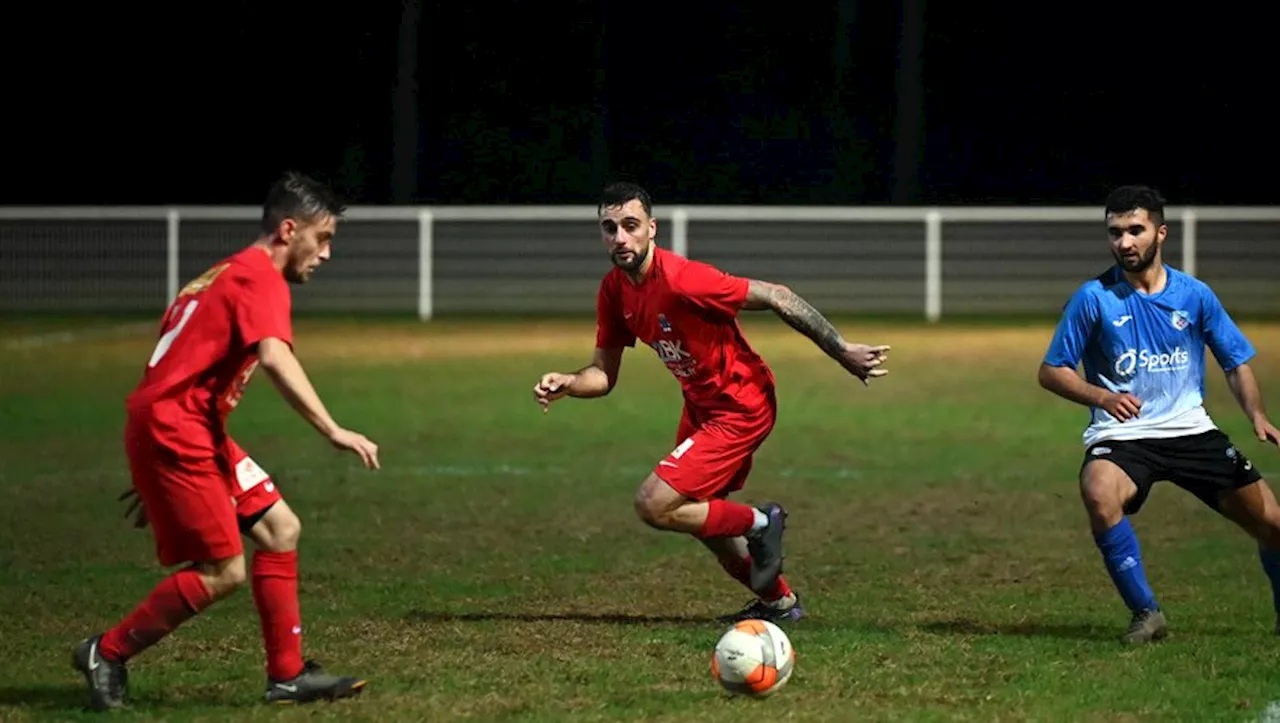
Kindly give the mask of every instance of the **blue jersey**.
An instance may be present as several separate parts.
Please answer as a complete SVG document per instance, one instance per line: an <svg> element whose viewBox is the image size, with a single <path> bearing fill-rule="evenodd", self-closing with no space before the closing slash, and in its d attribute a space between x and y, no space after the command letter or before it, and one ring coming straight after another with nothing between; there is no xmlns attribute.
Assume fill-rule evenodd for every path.
<svg viewBox="0 0 1280 723"><path fill-rule="evenodd" d="M1075 368L1083 361L1086 381L1109 390L1133 394L1143 403L1138 416L1122 423L1100 408L1092 406L1090 423L1083 434L1085 446L1107 439L1115 440L1177 437L1211 430L1216 427L1204 408L1205 350L1206 345L1225 372L1249 361L1256 352L1207 284L1166 265L1167 283L1162 291L1150 295L1137 291L1127 280L1118 265L1096 278L1082 285L1068 301L1044 359L1047 365Z"/></svg>

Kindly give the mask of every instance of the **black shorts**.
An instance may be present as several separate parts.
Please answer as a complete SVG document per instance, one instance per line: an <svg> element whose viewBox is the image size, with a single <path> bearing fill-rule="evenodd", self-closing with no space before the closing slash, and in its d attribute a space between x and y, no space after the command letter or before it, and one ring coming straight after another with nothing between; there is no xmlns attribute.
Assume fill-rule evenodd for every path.
<svg viewBox="0 0 1280 723"><path fill-rule="evenodd" d="M1212 430L1203 433L1181 437L1132 440L1106 440L1098 442L1087 449L1082 467L1097 459L1109 460L1119 466L1137 486L1137 494L1125 505L1124 514L1135 514L1145 502L1155 481L1168 480L1191 493L1214 510L1219 510L1219 493L1241 488L1260 480L1263 476L1221 430Z"/></svg>
<svg viewBox="0 0 1280 723"><path fill-rule="evenodd" d="M267 513L276 504L273 502L257 512L248 516L244 516L237 514L237 520L239 529L242 534L248 536L251 530Z"/></svg>

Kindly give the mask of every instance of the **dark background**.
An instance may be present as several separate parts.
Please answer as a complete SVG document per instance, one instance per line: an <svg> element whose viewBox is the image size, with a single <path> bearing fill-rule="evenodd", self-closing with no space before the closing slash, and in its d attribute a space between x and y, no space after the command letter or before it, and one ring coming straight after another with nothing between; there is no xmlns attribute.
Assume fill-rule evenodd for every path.
<svg viewBox="0 0 1280 723"><path fill-rule="evenodd" d="M13 11L5 33L5 204L258 204L271 180L287 167L330 180L353 203L511 204L590 203L604 181L629 177L650 187L659 203L896 204L1100 204L1109 186L1133 182L1155 183L1176 204L1271 204L1275 165L1275 27L1263 5L1090 3L856 2L725 3L717 2L401 2L369 0L331 5L239 2L156 5L151 10L67 5Z"/></svg>

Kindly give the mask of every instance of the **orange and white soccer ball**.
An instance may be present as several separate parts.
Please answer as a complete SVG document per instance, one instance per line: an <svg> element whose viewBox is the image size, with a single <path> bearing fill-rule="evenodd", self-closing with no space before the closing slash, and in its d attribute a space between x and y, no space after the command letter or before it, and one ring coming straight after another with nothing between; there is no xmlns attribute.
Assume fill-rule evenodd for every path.
<svg viewBox="0 0 1280 723"><path fill-rule="evenodd" d="M788 636L775 624L762 620L753 619L738 622L722 636L716 645L711 662L712 674L722 687L732 694L754 697L766 697L777 691L787 683L794 669L795 653Z"/></svg>

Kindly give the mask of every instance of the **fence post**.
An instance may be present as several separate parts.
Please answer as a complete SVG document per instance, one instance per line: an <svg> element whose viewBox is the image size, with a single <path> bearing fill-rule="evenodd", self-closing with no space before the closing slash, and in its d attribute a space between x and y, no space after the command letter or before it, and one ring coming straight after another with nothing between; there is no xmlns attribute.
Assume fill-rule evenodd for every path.
<svg viewBox="0 0 1280 723"><path fill-rule="evenodd" d="M1183 271L1190 276L1196 276L1197 248L1197 217L1194 208L1184 208L1181 214L1181 221L1183 229L1182 258Z"/></svg>
<svg viewBox="0 0 1280 723"><path fill-rule="evenodd" d="M681 207L675 207L672 213L672 233L671 240L673 253L688 258L688 240L687 236L688 218L688 214L687 210Z"/></svg>
<svg viewBox="0 0 1280 723"><path fill-rule="evenodd" d="M168 208L166 215L166 269L167 293L166 306L172 303L179 292L180 274L180 234L180 218L179 211L175 208Z"/></svg>
<svg viewBox="0 0 1280 723"><path fill-rule="evenodd" d="M937 209L927 211L925 218L926 227L925 242L925 313L928 322L936 322L941 318L942 308L942 215Z"/></svg>
<svg viewBox="0 0 1280 723"><path fill-rule="evenodd" d="M430 209L422 208L418 214L418 244L419 256L418 313L420 320L430 320L433 316L433 216Z"/></svg>

